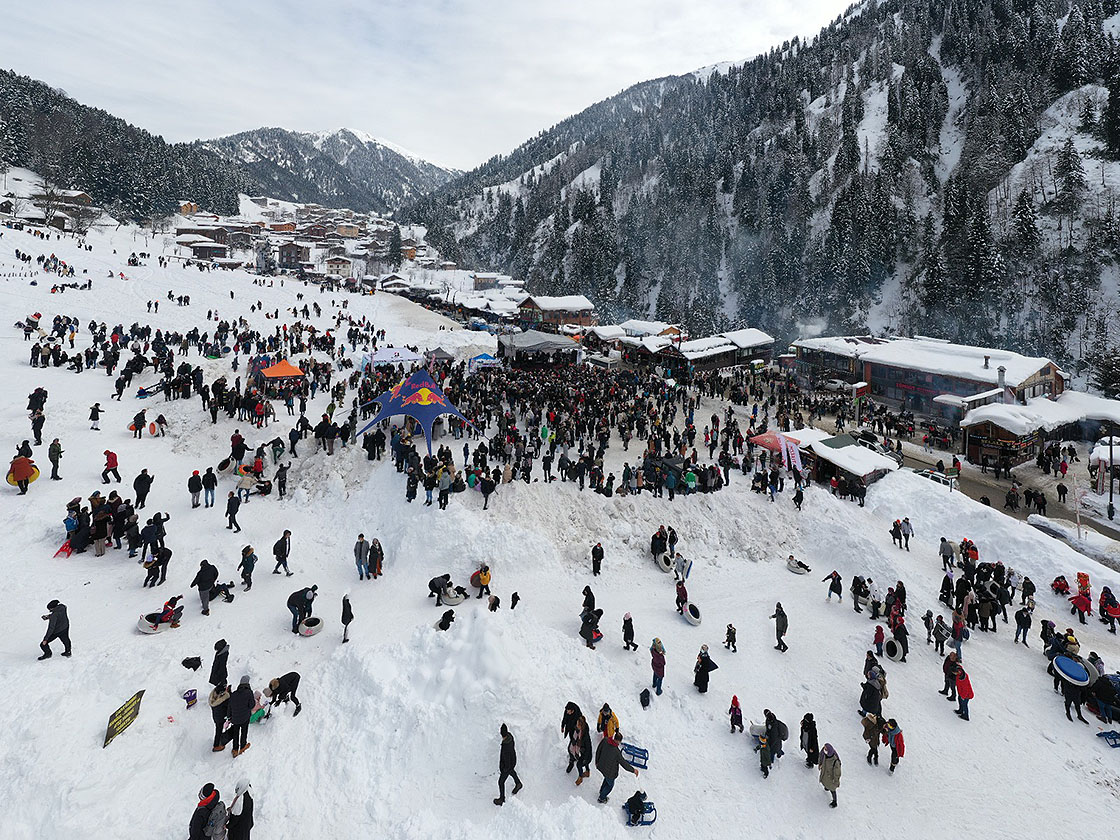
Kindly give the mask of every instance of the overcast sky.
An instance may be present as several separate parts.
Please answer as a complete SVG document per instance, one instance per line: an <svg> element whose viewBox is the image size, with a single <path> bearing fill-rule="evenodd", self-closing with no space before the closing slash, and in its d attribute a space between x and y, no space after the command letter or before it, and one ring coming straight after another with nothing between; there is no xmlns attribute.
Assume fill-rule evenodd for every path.
<svg viewBox="0 0 1120 840"><path fill-rule="evenodd" d="M846 0L432 0L310 0L222 0L169 3L158 0L52 0L48 3L8 3L0 31L0 65L56 86L83 103L99 107L173 141L213 137L267 125L307 131L348 126L391 140L437 163L466 169L511 148L569 115L638 82L725 61L751 57L795 35L811 36L846 8Z"/></svg>

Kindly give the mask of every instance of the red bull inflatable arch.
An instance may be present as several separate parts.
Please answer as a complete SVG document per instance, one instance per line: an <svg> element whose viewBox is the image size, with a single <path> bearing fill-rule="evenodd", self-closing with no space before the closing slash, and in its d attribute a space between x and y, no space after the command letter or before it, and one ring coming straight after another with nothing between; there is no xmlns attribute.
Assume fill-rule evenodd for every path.
<svg viewBox="0 0 1120 840"><path fill-rule="evenodd" d="M394 416L409 416L423 429L429 455L432 451L432 427L437 417L448 414L469 422L450 401L426 371L418 370L392 388L370 402L378 404L378 411L372 420L356 433L356 438L380 422Z"/></svg>

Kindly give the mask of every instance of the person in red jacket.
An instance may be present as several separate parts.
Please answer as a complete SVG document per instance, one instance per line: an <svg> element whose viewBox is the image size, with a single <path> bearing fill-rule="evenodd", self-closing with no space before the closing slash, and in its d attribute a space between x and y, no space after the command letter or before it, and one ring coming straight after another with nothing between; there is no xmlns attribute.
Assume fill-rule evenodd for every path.
<svg viewBox="0 0 1120 840"><path fill-rule="evenodd" d="M1076 614L1081 624L1086 624L1086 614L1093 612L1090 598L1085 593L1080 593L1068 599L1072 603L1071 615Z"/></svg>
<svg viewBox="0 0 1120 840"><path fill-rule="evenodd" d="M23 495L27 493L28 487L36 468L32 459L18 454L11 462L9 472L10 478L14 481L19 488L19 494Z"/></svg>
<svg viewBox="0 0 1120 840"><path fill-rule="evenodd" d="M104 454L106 461L106 466L102 474L102 482L106 484L110 483L108 477L110 473L115 477L117 482L121 483L121 478L118 471L118 459L116 453L105 449Z"/></svg>
<svg viewBox="0 0 1120 840"><path fill-rule="evenodd" d="M969 677L962 667L958 667L956 671L955 680L959 706L955 713L965 721L969 721L968 705L974 694Z"/></svg>
<svg viewBox="0 0 1120 840"><path fill-rule="evenodd" d="M887 721L887 726L883 732L882 737L882 743L889 746L891 750L891 760L889 772L893 773L899 761L905 754L905 745L902 731L895 719L892 718Z"/></svg>

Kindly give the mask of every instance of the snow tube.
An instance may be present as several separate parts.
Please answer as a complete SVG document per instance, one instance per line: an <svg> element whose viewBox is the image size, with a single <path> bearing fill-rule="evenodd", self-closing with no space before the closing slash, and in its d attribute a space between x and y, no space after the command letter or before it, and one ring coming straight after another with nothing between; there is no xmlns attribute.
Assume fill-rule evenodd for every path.
<svg viewBox="0 0 1120 840"><path fill-rule="evenodd" d="M888 659L892 661L899 661L902 657L902 651L901 647L896 640L892 638L885 641L884 646L884 652Z"/></svg>
<svg viewBox="0 0 1120 840"><path fill-rule="evenodd" d="M481 588L481 582L480 577L481 571L477 570L471 574L469 581L471 586L475 588Z"/></svg>
<svg viewBox="0 0 1120 840"><path fill-rule="evenodd" d="M795 574L802 575L810 571L809 567L802 564L795 560L787 560L787 569Z"/></svg>
<svg viewBox="0 0 1120 840"><path fill-rule="evenodd" d="M298 631L301 636L313 636L319 633L323 628L323 621L317 617L312 616L305 619L298 625Z"/></svg>
<svg viewBox="0 0 1120 840"><path fill-rule="evenodd" d="M29 479L29 483L34 483L40 475L39 467L32 465L32 473ZM17 486L17 482L9 470L6 477L8 485Z"/></svg>
<svg viewBox="0 0 1120 840"><path fill-rule="evenodd" d="M460 604L466 599L466 595L453 590L450 592L442 595L441 598L443 605L452 606Z"/></svg>
<svg viewBox="0 0 1120 840"><path fill-rule="evenodd" d="M1064 655L1054 657L1053 665L1058 675L1069 683L1080 686L1087 686L1091 684L1090 673L1090 668L1077 659Z"/></svg>
<svg viewBox="0 0 1120 840"><path fill-rule="evenodd" d="M151 635L163 632L172 628L171 622L159 623L159 613L148 613L140 616L137 623L138 630L143 633Z"/></svg>
<svg viewBox="0 0 1120 840"><path fill-rule="evenodd" d="M685 619L692 625L697 626L701 624L701 614L699 608L694 604L688 602L685 606L684 615Z"/></svg>
<svg viewBox="0 0 1120 840"><path fill-rule="evenodd" d="M232 457L228 457L219 462L217 467L218 472L224 472L228 470L232 462Z"/></svg>
<svg viewBox="0 0 1120 840"><path fill-rule="evenodd" d="M665 573L669 573L673 571L674 566L672 558L670 557L668 553L662 553L655 558L655 561L659 568Z"/></svg>

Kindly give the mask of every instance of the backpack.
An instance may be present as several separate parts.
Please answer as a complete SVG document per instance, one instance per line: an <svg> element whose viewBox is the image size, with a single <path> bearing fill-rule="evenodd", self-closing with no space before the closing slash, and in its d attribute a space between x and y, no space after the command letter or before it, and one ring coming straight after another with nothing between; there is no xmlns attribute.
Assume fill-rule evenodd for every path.
<svg viewBox="0 0 1120 840"><path fill-rule="evenodd" d="M961 637L962 641L968 641L970 638L970 632L968 628L962 628Z"/></svg>
<svg viewBox="0 0 1120 840"><path fill-rule="evenodd" d="M642 690L640 697L640 701L643 708L648 708L650 704L651 698L650 692L648 688Z"/></svg>
<svg viewBox="0 0 1120 840"><path fill-rule="evenodd" d="M780 741L786 741L789 737L789 731L787 725L778 719L777 724L777 733Z"/></svg>
<svg viewBox="0 0 1120 840"><path fill-rule="evenodd" d="M226 824L228 816L226 806L219 799L212 808L204 830L205 837L213 838L220 840L226 836Z"/></svg>

